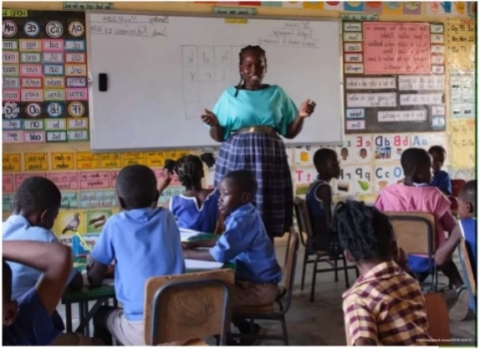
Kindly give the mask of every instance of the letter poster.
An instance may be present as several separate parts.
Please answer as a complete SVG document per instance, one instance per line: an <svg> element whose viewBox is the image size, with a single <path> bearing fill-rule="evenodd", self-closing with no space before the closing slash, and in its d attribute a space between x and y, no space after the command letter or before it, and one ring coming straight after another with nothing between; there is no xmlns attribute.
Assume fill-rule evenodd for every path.
<svg viewBox="0 0 480 350"><path fill-rule="evenodd" d="M88 88L85 31L85 14L81 12L57 12L49 11L5 10L3 14L2 36L3 96L2 103L3 143L34 143L80 141L89 140L88 123Z"/></svg>

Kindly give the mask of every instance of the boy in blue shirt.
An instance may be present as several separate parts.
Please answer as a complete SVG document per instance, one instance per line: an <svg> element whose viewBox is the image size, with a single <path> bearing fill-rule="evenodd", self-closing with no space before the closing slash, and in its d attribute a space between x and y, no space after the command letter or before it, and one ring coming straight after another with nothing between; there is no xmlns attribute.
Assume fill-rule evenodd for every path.
<svg viewBox="0 0 480 350"><path fill-rule="evenodd" d="M9 217L3 224L3 241L18 240L29 240L43 242L59 242L55 235L51 230L59 210L61 203L61 194L58 188L53 182L46 178L42 177L31 177L24 180L16 192L14 199L14 214ZM16 263L8 262L13 273L12 294L12 298L17 299L34 287L41 275L40 271L27 266ZM81 274L71 266L68 287L76 290L80 289L84 283Z"/></svg>
<svg viewBox="0 0 480 350"><path fill-rule="evenodd" d="M445 149L441 146L436 145L430 148L428 152L432 158L432 165L433 175L431 185L440 189L440 191L447 195L452 195L452 190L450 177L448 173L442 169L446 157L446 153Z"/></svg>
<svg viewBox="0 0 480 350"><path fill-rule="evenodd" d="M307 243L308 250L312 253L319 250L329 251L332 256L336 256L339 252L338 245L338 237L331 227L332 219L332 189L329 182L334 178L338 179L341 170L336 152L326 147L315 152L313 162L318 173L317 178L308 188L306 196L306 201L314 235L313 240L309 239Z"/></svg>
<svg viewBox="0 0 480 350"><path fill-rule="evenodd" d="M16 345L102 345L89 338L76 334L66 334L62 333L64 327L61 318L56 312L56 308L61 298L71 271L72 261L72 253L70 248L57 242L49 243L24 240L20 241L4 241L2 255L4 260L2 264L3 316L3 336L2 343L7 346ZM12 270L5 260L33 268L40 272L41 276L33 286L17 300L11 298L12 290Z"/></svg>
<svg viewBox="0 0 480 350"><path fill-rule="evenodd" d="M440 266L452 260L452 256L455 250L462 238L465 240L471 263L473 264L472 268L474 273L476 273L477 267L477 256L476 252L477 248L476 239L476 210L475 206L476 200L476 189L477 187L476 180L471 180L465 184L459 193L458 200L458 214L460 219L445 244L438 249L435 254L435 263ZM450 319L454 321L461 321L467 317L469 309L475 312L475 308L473 300L471 301L468 291L464 288L460 288L457 292L457 302L451 308L449 312Z"/></svg>
<svg viewBox="0 0 480 350"><path fill-rule="evenodd" d="M94 318L95 338L101 339L107 345L112 345L112 336L122 345L145 345L143 324L144 294L145 283L149 278L184 273L185 269L179 230L171 213L163 208L157 208L159 194L155 175L150 168L142 165L132 165L121 169L116 182L116 193L122 211L108 219L98 240L91 254L93 262L88 268L88 278L92 286L100 286L109 264L115 259L115 291L117 300L124 305L122 310L109 307L102 307Z"/></svg>
<svg viewBox="0 0 480 350"><path fill-rule="evenodd" d="M259 212L251 203L255 197L257 186L256 180L251 172L246 170L232 171L224 176L220 184L219 210L224 217L226 230L217 240L190 242L184 245L184 258L220 262L224 263L231 262L236 264L235 288L233 295L233 310L240 310L245 307L273 305L278 293L278 284L282 278L282 271L276 260L274 246L267 234ZM236 324L242 333L249 333L249 323L244 321ZM210 247L210 250L192 250L198 247ZM255 332L260 330L257 324Z"/></svg>

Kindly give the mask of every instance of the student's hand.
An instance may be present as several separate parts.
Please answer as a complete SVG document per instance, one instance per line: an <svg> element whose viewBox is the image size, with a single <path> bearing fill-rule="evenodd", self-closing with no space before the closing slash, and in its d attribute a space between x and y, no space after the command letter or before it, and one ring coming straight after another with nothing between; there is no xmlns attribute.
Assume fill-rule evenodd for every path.
<svg viewBox="0 0 480 350"><path fill-rule="evenodd" d="M303 118L309 117L314 111L316 106L316 104L315 102L310 100L311 99L308 99L302 103L299 109L299 116Z"/></svg>
<svg viewBox="0 0 480 350"><path fill-rule="evenodd" d="M214 113L206 109L205 108L204 113L201 117L202 121L208 125L212 127L217 126L219 126L219 123L217 118Z"/></svg>

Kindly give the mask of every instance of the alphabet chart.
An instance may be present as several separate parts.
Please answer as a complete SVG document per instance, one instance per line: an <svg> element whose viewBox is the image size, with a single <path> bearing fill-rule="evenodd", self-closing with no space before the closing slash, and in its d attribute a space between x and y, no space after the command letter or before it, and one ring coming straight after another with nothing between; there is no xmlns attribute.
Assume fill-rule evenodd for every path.
<svg viewBox="0 0 480 350"><path fill-rule="evenodd" d="M11 17L3 17L2 35L3 91L2 106L3 143L34 143L80 141L89 140L87 70L85 31L85 15L81 12L24 11L6 13Z"/></svg>
<svg viewBox="0 0 480 350"><path fill-rule="evenodd" d="M446 126L445 117L445 87L444 28L443 24L396 22L343 22L344 78L345 118L345 133L417 132L444 131Z"/></svg>

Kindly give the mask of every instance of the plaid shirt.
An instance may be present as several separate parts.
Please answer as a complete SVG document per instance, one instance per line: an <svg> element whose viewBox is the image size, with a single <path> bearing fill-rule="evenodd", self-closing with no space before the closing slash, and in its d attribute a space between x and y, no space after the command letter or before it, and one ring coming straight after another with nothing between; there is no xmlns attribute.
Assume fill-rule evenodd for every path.
<svg viewBox="0 0 480 350"><path fill-rule="evenodd" d="M405 273L394 261L379 264L358 279L352 288L343 294L343 307L346 329L346 334L349 339L349 343L353 345L360 337L372 340L378 345L432 345L428 330L425 301L417 281Z"/></svg>

